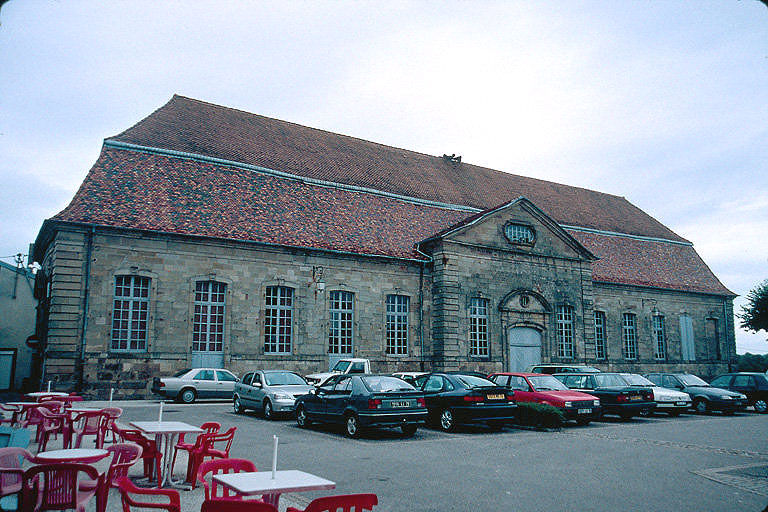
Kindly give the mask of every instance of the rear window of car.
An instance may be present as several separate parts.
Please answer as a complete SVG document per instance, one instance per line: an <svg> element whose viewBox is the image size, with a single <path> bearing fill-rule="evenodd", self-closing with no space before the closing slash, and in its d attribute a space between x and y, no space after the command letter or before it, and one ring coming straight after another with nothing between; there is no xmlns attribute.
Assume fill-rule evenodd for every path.
<svg viewBox="0 0 768 512"><path fill-rule="evenodd" d="M416 389L413 386L399 378L388 376L367 376L362 378L365 385L371 392L409 391Z"/></svg>
<svg viewBox="0 0 768 512"><path fill-rule="evenodd" d="M596 383L597 387L604 387L623 386L627 385L625 381L619 375L605 374L597 374L594 376Z"/></svg>
<svg viewBox="0 0 768 512"><path fill-rule="evenodd" d="M277 372L271 373L265 373L265 382L267 386L297 385L307 385L306 381L300 376L291 372Z"/></svg>
<svg viewBox="0 0 768 512"><path fill-rule="evenodd" d="M468 388L490 386L495 386L495 383L487 379L474 376L470 375L457 375L456 379L461 382L464 386Z"/></svg>
<svg viewBox="0 0 768 512"><path fill-rule="evenodd" d="M174 377L178 378L191 371L191 369L187 368L174 373L173 376Z"/></svg>
<svg viewBox="0 0 768 512"><path fill-rule="evenodd" d="M208 380L212 381L215 380L214 375L214 371L212 370L201 370L192 378L195 380Z"/></svg>

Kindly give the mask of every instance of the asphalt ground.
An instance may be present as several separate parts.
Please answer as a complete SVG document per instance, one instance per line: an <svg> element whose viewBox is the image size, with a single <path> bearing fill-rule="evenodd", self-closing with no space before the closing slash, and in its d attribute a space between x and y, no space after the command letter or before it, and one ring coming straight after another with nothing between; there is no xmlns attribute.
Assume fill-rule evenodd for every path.
<svg viewBox="0 0 768 512"><path fill-rule="evenodd" d="M286 494L280 504L305 505L312 498L320 495L371 492L379 496L377 511L411 511L415 512L497 510L544 511L762 511L768 504L768 415L744 413L733 416L711 415L656 416L624 422L608 419L582 427L572 426L552 433L507 428L498 433L479 427L447 433L422 427L412 438L402 438L398 431L378 431L358 440L345 438L342 427L315 426L307 430L298 428L293 418L267 421L251 411L241 416L233 413L229 402L204 402L188 405L167 402L164 406L164 419L199 424L211 420L238 428L230 456L251 459L259 470L270 470L272 457L272 434L279 436L278 469L300 469L337 482L335 491ZM125 409L120 422L157 419L158 401L114 403ZM182 491L183 510L199 510L202 491ZM120 499L110 498L110 510L118 510ZM177 462L176 475L182 475L185 461Z"/></svg>

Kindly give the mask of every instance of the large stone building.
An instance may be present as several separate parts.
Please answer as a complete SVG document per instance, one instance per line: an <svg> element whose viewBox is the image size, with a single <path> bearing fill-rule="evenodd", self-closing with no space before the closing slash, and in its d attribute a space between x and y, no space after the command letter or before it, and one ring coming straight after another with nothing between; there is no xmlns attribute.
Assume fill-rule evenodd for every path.
<svg viewBox="0 0 768 512"><path fill-rule="evenodd" d="M732 295L718 280L687 241L621 197L491 170L461 162L460 157L429 156L177 96L134 127L104 141L103 151L69 206L43 224L34 246L34 260L42 265L36 289L42 305L39 337L46 339L46 372L63 386L103 395L109 387L145 393L152 377L191 365L221 365L240 373L255 367L282 367L307 372L325 369L337 358L349 355L371 358L375 370L448 368L487 371L520 368L537 361L588 363L604 369L632 370L685 369L707 376L726 370L735 354Z"/></svg>
<svg viewBox="0 0 768 512"><path fill-rule="evenodd" d="M34 333L37 301L33 297L34 274L27 268L8 264L0 260L0 391L23 390L38 383L33 381L38 376L32 374L34 352L25 342Z"/></svg>

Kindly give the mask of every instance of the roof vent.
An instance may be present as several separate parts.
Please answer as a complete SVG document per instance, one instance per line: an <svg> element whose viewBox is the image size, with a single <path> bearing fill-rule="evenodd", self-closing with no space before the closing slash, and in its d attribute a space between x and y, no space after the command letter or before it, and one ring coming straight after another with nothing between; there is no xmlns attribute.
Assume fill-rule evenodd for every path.
<svg viewBox="0 0 768 512"><path fill-rule="evenodd" d="M449 162L456 163L461 163L461 161L462 157L460 155L458 156L454 154L448 155L443 153L442 158L445 160Z"/></svg>

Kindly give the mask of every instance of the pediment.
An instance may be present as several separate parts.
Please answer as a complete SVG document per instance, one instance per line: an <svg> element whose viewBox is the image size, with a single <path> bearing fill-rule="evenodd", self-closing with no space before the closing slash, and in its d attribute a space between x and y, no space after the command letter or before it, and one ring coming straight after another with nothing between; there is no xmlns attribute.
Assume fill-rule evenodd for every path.
<svg viewBox="0 0 768 512"><path fill-rule="evenodd" d="M461 224L434 237L466 244L506 251L521 252L543 256L576 259L594 260L598 259L541 210L525 198L521 197L502 206L477 214Z"/></svg>

